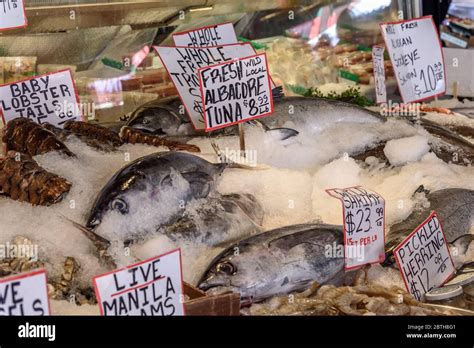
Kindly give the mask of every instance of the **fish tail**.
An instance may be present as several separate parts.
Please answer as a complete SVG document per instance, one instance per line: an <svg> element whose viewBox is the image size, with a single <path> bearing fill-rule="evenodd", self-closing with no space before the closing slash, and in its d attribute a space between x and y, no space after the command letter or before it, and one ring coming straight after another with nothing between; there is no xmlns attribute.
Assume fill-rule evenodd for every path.
<svg viewBox="0 0 474 348"><path fill-rule="evenodd" d="M217 156L220 163L219 165L222 167L222 171L227 168L241 169L248 170L264 170L268 169L268 167L264 165L259 164L254 166L238 163L230 159L222 152L217 144L214 139L209 138L213 149Z"/></svg>

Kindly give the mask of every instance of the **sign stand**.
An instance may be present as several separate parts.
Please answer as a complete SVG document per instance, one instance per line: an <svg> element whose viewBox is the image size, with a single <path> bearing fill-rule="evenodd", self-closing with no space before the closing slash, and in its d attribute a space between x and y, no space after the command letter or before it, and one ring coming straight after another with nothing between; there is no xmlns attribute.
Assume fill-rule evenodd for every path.
<svg viewBox="0 0 474 348"><path fill-rule="evenodd" d="M242 156L243 157L245 158L246 157L245 148L245 139L244 128L243 123L239 123L238 126L239 133L240 149Z"/></svg>
<svg viewBox="0 0 474 348"><path fill-rule="evenodd" d="M458 82L456 81L454 82L453 83L453 98L457 99L458 97Z"/></svg>

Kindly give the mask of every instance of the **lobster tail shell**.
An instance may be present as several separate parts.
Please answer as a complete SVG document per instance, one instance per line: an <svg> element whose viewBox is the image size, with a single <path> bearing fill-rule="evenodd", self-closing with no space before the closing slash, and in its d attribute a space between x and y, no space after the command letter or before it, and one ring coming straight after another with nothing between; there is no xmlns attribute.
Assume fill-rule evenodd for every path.
<svg viewBox="0 0 474 348"><path fill-rule="evenodd" d="M15 200L22 202L28 202L34 205L50 205L59 202L70 189L72 185L67 180L47 171L39 166L29 155L17 153L11 150L4 158L0 159L0 191Z"/></svg>
<svg viewBox="0 0 474 348"><path fill-rule="evenodd" d="M3 131L2 141L6 144L7 151L14 151L19 152L33 156L43 154L52 151L59 151L71 157L75 156L67 147L66 145L57 138L55 134L44 128L42 126L27 118L17 118L8 122Z"/></svg>
<svg viewBox="0 0 474 348"><path fill-rule="evenodd" d="M67 121L64 125L64 129L71 132L76 135L81 136L85 136L89 138L93 138L100 142L105 143L109 143L115 147L121 146L123 143L118 134L113 131L101 126L79 121Z"/></svg>
<svg viewBox="0 0 474 348"><path fill-rule="evenodd" d="M120 132L120 136L123 141L127 143L134 144L145 144L153 146L164 146L171 150L183 151L196 152L200 152L200 147L193 145L170 140L163 137L152 135L147 134L139 130L127 126L123 126Z"/></svg>

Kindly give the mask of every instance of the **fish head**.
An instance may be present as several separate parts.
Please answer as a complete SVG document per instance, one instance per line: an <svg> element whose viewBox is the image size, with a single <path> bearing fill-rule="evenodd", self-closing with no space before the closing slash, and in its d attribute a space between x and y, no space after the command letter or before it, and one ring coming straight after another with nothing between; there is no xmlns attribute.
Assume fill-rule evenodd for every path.
<svg viewBox="0 0 474 348"><path fill-rule="evenodd" d="M127 126L155 135L178 135L178 130L183 122L179 115L178 111L164 105L162 106L156 106L145 108L137 112L137 114L128 122Z"/></svg>
<svg viewBox="0 0 474 348"><path fill-rule="evenodd" d="M245 250L239 252L239 247L230 249L219 257L219 255L205 273L198 284L198 287L210 295L218 295L231 292L240 293L241 299L241 305L246 305L260 300L260 295L266 291L265 287L272 282L265 281L267 277L273 278L273 273L264 265L272 265L264 260L265 256L263 252L259 256L257 251L246 252Z"/></svg>
<svg viewBox="0 0 474 348"><path fill-rule="evenodd" d="M172 166L169 160L158 154L153 154L141 158L125 167L113 176L100 192L95 201L88 218L86 227L104 235L112 230L114 235L130 238L134 235L154 231L162 224L167 222L182 211L182 202L189 201L191 193L190 183ZM204 191L206 182L202 183L189 174L197 183L192 187L197 191L200 186Z"/></svg>
<svg viewBox="0 0 474 348"><path fill-rule="evenodd" d="M133 190L139 189L138 185L142 185L144 184L139 182L141 178L139 173L132 175L127 175L121 178L117 178L117 180L111 180L102 190L99 194L88 217L86 227L92 229L94 229L100 225L105 215L109 212L116 212L121 215L127 215L130 211L130 201L127 193Z"/></svg>

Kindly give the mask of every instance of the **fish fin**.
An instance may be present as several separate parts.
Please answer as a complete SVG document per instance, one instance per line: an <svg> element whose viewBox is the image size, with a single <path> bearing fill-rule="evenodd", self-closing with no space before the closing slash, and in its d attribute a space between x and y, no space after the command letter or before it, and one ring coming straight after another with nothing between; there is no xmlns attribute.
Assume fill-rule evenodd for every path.
<svg viewBox="0 0 474 348"><path fill-rule="evenodd" d="M270 129L266 130L266 132L276 139L280 141L283 141L296 136L300 133L298 131L290 128L273 128L275 129Z"/></svg>
<svg viewBox="0 0 474 348"><path fill-rule="evenodd" d="M191 191L194 198L204 198L208 196L211 190L213 181L211 176L203 172L190 172L186 173L180 173L183 177L190 185Z"/></svg>
<svg viewBox="0 0 474 348"><path fill-rule="evenodd" d="M269 169L269 166L264 165L260 164L253 166L238 163L233 161L227 157L225 155L220 149L218 145L216 143L214 139L209 138L212 147L218 158L221 163L217 164L217 165L222 167L223 171L226 168L232 168L250 170L265 170Z"/></svg>
<svg viewBox="0 0 474 348"><path fill-rule="evenodd" d="M69 222L75 227L81 231L87 237L100 249L104 249L103 250L107 249L110 245L110 241L104 238L85 226L82 225L76 222L62 214L59 213L60 217Z"/></svg>
<svg viewBox="0 0 474 348"><path fill-rule="evenodd" d="M277 100L277 101L282 99L286 96L285 95L283 91L283 87L281 86L276 86L276 87L272 89L272 97L274 101Z"/></svg>
<svg viewBox="0 0 474 348"><path fill-rule="evenodd" d="M81 231L89 239L90 239L97 249L98 250L99 258L103 263L111 269L118 267L115 262L108 252L108 248L110 247L111 243L110 241L104 238L96 233L90 229L72 220L60 213L59 212L59 216L69 222L75 227Z"/></svg>
<svg viewBox="0 0 474 348"><path fill-rule="evenodd" d="M291 128L283 128L285 127L277 128L270 128L266 125L258 120L252 120L247 122L247 124L259 128L264 131L264 132L269 134L274 138L280 141L283 141L293 137L295 137L300 133L296 130Z"/></svg>

